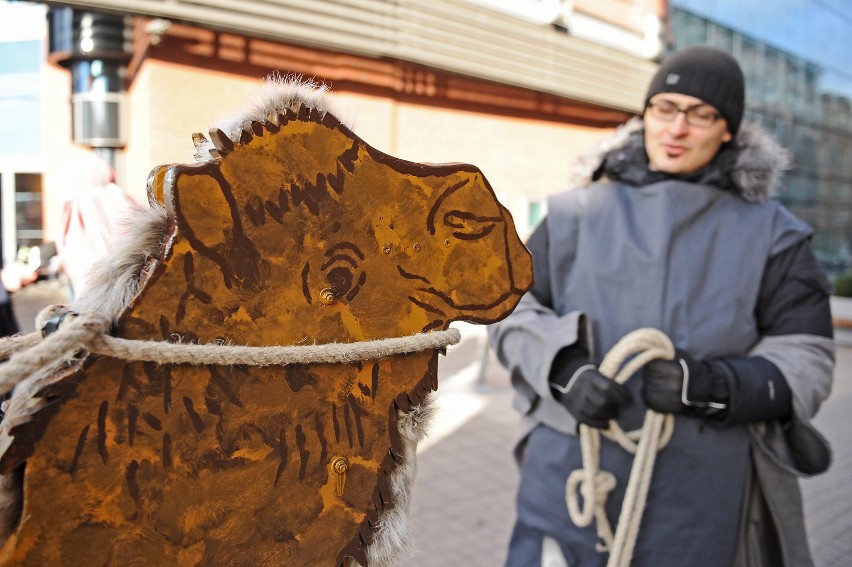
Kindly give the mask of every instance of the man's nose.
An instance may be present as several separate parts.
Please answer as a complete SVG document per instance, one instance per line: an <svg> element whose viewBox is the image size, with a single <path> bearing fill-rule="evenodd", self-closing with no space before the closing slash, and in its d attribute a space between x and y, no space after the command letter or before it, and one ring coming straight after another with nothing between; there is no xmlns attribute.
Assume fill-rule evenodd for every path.
<svg viewBox="0 0 852 567"><path fill-rule="evenodd" d="M669 130L672 135L679 137L685 135L688 131L689 126L686 120L685 112L678 112L675 117L673 121L670 123Z"/></svg>

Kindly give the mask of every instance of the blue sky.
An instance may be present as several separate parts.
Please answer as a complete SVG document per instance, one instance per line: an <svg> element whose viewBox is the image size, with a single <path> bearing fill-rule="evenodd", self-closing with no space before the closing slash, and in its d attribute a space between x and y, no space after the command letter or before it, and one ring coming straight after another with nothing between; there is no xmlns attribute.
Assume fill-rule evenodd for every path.
<svg viewBox="0 0 852 567"><path fill-rule="evenodd" d="M852 97L852 68L848 64L852 48L852 1L848 0L672 0L671 6L685 9L815 63L824 68L823 88Z"/></svg>

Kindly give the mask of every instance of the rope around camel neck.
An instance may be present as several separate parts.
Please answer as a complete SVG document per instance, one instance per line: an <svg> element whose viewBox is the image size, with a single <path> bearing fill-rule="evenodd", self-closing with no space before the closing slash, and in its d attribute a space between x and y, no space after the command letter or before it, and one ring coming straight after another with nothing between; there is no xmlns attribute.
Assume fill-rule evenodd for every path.
<svg viewBox="0 0 852 567"><path fill-rule="evenodd" d="M0 341L0 358L12 355L6 363L0 365L0 394L6 393L39 369L63 359L69 359L81 351L132 361L144 361L162 364L231 365L265 366L274 365L332 363L350 363L427 350L444 348L460 342L460 332L456 329L415 334L410 336L346 343L307 345L253 347L216 344L193 344L132 340L111 337L107 334L111 321L99 312L87 312L74 317L68 317L58 330L43 338L39 332Z"/></svg>
<svg viewBox="0 0 852 567"><path fill-rule="evenodd" d="M599 540L605 543L598 551L610 551L607 567L629 567L649 489L656 453L672 438L674 417L647 410L642 430L625 433L614 420L609 422L609 428L602 433L635 455L616 530L614 536L606 514L605 505L608 494L616 485L614 474L600 470L600 430L581 424L580 434L583 468L571 472L566 483L566 501L571 519L579 527L586 527L595 519ZM655 329L639 329L623 337L609 352L601 363L598 371L621 384L651 359L674 359L674 347L666 335ZM578 493L583 497L584 508L580 508ZM624 364L632 355L636 356Z"/></svg>

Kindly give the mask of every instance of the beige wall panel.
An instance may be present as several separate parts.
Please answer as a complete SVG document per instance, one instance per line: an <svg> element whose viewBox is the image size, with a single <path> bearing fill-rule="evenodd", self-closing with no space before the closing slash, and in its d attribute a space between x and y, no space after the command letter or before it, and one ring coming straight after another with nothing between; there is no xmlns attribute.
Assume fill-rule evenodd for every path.
<svg viewBox="0 0 852 567"><path fill-rule="evenodd" d="M148 133L151 120L151 115L154 111L151 107L151 72L152 66L146 64L137 75L128 93L128 111L127 116L129 128L129 137L128 144L125 150L125 168L122 177L116 181L135 201L146 203L146 177L151 168L152 136Z"/></svg>
<svg viewBox="0 0 852 567"><path fill-rule="evenodd" d="M173 163L189 163L193 162L194 148L191 137L194 132L206 133L213 124L230 118L239 113L259 90L260 82L224 73L188 67L156 60L148 60L135 79L130 95L131 121L131 142L127 148L127 172L126 189L134 196L144 197L148 172L157 165Z"/></svg>
<svg viewBox="0 0 852 567"><path fill-rule="evenodd" d="M372 146L384 152L397 157L397 150L399 134L396 115L398 104L395 100L346 92L335 91L332 85L332 92L337 117L352 128L359 137Z"/></svg>
<svg viewBox="0 0 852 567"><path fill-rule="evenodd" d="M86 150L72 144L71 113L70 99L71 93L71 83L70 74L66 69L51 65L45 65L42 69L42 101L43 123L42 147L45 160L43 178L43 203L44 237L45 241L55 241L59 230L60 216L63 202L73 194L74 189L72 180L68 173L72 168L73 160Z"/></svg>
<svg viewBox="0 0 852 567"><path fill-rule="evenodd" d="M643 18L649 11L643 0L575 0L574 9L611 24L625 28L640 34L644 33Z"/></svg>
<svg viewBox="0 0 852 567"><path fill-rule="evenodd" d="M262 91L262 81L220 72L198 69L156 60L148 60L138 74L130 91L131 137L127 149L127 172L126 189L134 195L144 199L147 175L154 166L170 163L189 163L193 161L194 149L191 138L192 133L199 132L206 134L211 126L236 116L246 110ZM334 98L339 116L343 121L353 125L356 133L372 145L389 153L395 142L394 114L395 102L391 100L348 93L334 93Z"/></svg>

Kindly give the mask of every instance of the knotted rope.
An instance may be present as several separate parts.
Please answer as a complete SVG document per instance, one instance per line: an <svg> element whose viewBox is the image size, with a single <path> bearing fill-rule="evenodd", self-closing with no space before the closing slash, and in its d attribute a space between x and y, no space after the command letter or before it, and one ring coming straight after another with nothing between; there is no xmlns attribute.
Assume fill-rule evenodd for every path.
<svg viewBox="0 0 852 567"><path fill-rule="evenodd" d="M600 430L583 424L579 427L583 468L572 472L566 481L566 499L570 517L577 526L586 527L595 519L599 541L599 551L610 551L607 567L628 567L632 556L649 488L656 453L668 443L673 432L674 420L670 414L665 415L647 410L642 429L625 433L615 420L609 422L609 428L601 433L635 455L615 535L608 521L605 508L606 498L616 485L615 476L608 472L600 470ZM673 359L675 355L674 347L666 335L655 329L639 329L626 335L610 350L599 367L600 373L622 384L642 366L653 359ZM578 502L578 491L583 499L583 508Z"/></svg>
<svg viewBox="0 0 852 567"><path fill-rule="evenodd" d="M37 332L0 341L0 358L12 357L0 367L0 394L6 393L40 369L64 359L70 359L82 351L132 361L145 361L163 364L270 366L275 365L331 363L350 363L433 349L441 349L460 342L460 332L456 329L415 334L410 336L346 343L307 345L253 347L221 344L193 344L132 340L112 337L107 334L112 321L98 312L89 312L76 315L70 313L56 331L44 337ZM38 321L58 311L54 306L39 315Z"/></svg>

